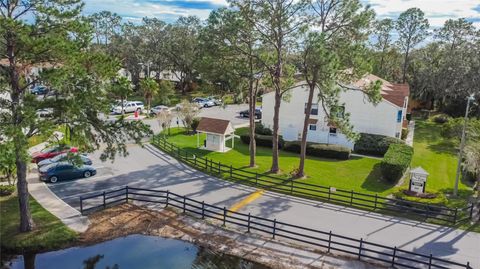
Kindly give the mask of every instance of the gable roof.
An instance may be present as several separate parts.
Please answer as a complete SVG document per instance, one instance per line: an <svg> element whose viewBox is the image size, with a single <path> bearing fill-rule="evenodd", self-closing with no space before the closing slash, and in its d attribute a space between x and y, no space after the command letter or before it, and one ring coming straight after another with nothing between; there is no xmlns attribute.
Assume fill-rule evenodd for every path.
<svg viewBox="0 0 480 269"><path fill-rule="evenodd" d="M229 120L218 119L214 118L202 117L197 128L196 129L197 131L224 135L225 134L234 130Z"/></svg>
<svg viewBox="0 0 480 269"><path fill-rule="evenodd" d="M368 74L353 84L353 85L360 88L365 88L373 82L380 80L382 83L381 90L381 94L384 99L399 107L403 107L405 99L405 97L408 97L410 93L409 86L408 84L394 84L387 81L379 77L372 74Z"/></svg>

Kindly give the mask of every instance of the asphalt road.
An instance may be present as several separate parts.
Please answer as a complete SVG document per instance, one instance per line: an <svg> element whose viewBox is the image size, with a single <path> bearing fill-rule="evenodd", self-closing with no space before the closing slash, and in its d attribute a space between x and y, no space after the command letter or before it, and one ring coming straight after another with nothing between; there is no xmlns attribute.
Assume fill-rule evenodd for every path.
<svg viewBox="0 0 480 269"><path fill-rule="evenodd" d="M147 144L144 148L134 145L129 147L130 155L124 158L118 158L113 162L100 163L97 153L91 155L98 170L98 174L91 178L53 184L49 184L50 189L58 196L72 206L79 209L79 196L128 185L142 188L167 190L215 205L228 208L240 206L237 211L252 214L289 223L344 235L390 246L396 246L403 249L455 260L464 263L470 261L472 268L480 268L480 234L382 215L375 213L324 203L317 202L266 192L250 199L253 193L259 193L256 189L217 179L194 170L178 162L166 154ZM246 200L250 202L241 203Z"/></svg>

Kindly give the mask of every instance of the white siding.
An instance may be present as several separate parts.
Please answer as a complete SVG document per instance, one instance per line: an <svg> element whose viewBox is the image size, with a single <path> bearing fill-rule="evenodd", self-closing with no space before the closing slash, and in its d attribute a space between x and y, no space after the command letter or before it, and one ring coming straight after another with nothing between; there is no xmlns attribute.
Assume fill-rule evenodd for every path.
<svg viewBox="0 0 480 269"><path fill-rule="evenodd" d="M340 94L340 103L345 103L345 112L350 114L350 122L354 127L354 131L395 137L396 133L401 131L402 123L397 123L397 115L398 111L403 109L402 118L404 118L406 113L406 108L401 108L383 99L377 106L370 104L362 92L356 91L347 91ZM300 86L291 90L289 96L288 100L283 100L280 109L280 115L279 133L285 140L289 141L300 140L304 119L304 110L305 104L308 98L308 90L306 86ZM310 119L317 119L316 130L309 130L307 140L311 142L343 145L353 149L353 143L340 133L334 134L329 133L330 129L320 102L319 104L318 115L311 115ZM273 128L273 119L274 93L268 93L263 95L262 106L262 122L266 127ZM318 103L318 90L315 91L314 98L314 103Z"/></svg>

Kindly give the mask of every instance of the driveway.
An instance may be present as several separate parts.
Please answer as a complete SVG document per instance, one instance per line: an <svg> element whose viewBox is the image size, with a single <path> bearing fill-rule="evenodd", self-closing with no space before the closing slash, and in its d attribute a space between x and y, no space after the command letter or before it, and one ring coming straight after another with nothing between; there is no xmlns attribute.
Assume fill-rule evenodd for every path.
<svg viewBox="0 0 480 269"><path fill-rule="evenodd" d="M268 192L258 192L256 189L214 178L192 169L178 162L166 154L147 144L144 148L134 145L129 147L130 155L124 158L117 158L114 163L97 161L93 164L98 167L98 175L92 178L54 184L49 184L50 189L58 196L73 207L79 208L79 196L87 194L120 187L126 185L143 188L167 190L223 207L232 208L240 212L251 213L256 215L289 223L344 235L390 246L396 246L403 249L455 260L464 263L470 261L472 268L480 268L480 234L413 221L345 207L286 196ZM91 156L95 161L98 157L98 153Z"/></svg>

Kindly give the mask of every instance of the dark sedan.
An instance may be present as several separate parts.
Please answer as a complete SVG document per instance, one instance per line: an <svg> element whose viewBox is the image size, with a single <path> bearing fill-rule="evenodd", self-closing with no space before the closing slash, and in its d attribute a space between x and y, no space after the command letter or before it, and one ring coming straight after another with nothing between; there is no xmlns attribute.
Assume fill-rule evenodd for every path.
<svg viewBox="0 0 480 269"><path fill-rule="evenodd" d="M256 108L255 111L255 119L261 119L262 117L262 112L261 108ZM240 116L244 118L248 118L249 116L249 110L245 110L240 112L239 111Z"/></svg>
<svg viewBox="0 0 480 269"><path fill-rule="evenodd" d="M68 153L63 153L61 154L49 159L45 159L37 163L37 166L40 167L54 163L60 162L67 161L70 159L73 162L77 156L75 156L71 154L73 156L68 156ZM88 156L82 154L78 154L78 157L84 165L92 165L92 163L91 159L87 157Z"/></svg>
<svg viewBox="0 0 480 269"><path fill-rule="evenodd" d="M47 181L52 183L56 183L60 180L68 180L80 178L87 178L95 175L97 171L94 167L87 165L76 166L68 162L59 162L55 163L41 167L39 170L40 180L43 181Z"/></svg>

